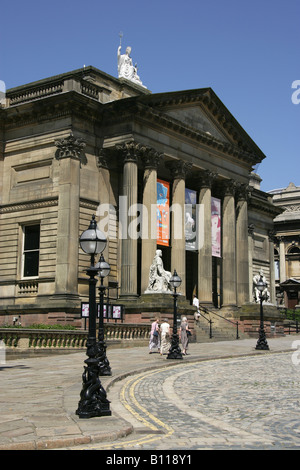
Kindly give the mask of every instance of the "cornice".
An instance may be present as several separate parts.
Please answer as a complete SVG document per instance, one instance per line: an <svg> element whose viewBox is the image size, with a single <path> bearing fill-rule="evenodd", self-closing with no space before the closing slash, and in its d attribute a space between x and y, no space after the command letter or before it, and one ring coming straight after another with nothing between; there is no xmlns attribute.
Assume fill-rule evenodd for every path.
<svg viewBox="0 0 300 470"><path fill-rule="evenodd" d="M0 213L8 213L20 211L31 210L49 207L56 206L58 205L58 197L51 197L53 198L48 198L44 199L25 202L19 202L8 204L4 204L0 206Z"/></svg>
<svg viewBox="0 0 300 470"><path fill-rule="evenodd" d="M40 100L32 101L7 108L3 110L5 115L5 126L7 129L29 125L37 124L70 116L77 116L89 121L97 121L101 124L102 118L101 109L103 105L99 102L97 102L82 94L72 90L58 95L50 96Z"/></svg>
<svg viewBox="0 0 300 470"><path fill-rule="evenodd" d="M218 126L219 130L233 142L233 145L244 151L255 155L257 161L261 161L266 157L263 153L234 117L210 87L201 89L187 90L150 95L150 97L140 97L139 101L147 102L149 106L157 108L177 106L183 104L192 104L194 103L200 105L202 109L206 109L208 114L212 117L214 124Z"/></svg>
<svg viewBox="0 0 300 470"><path fill-rule="evenodd" d="M136 119L153 123L158 126L161 126L168 130L185 137L197 143L197 145L201 144L211 149L222 152L224 154L249 164L253 166L262 160L255 154L250 151L231 143L222 141L211 135L196 129L169 115L145 104L137 101L136 97L127 99L105 105L103 117L103 122L108 126L119 121L124 123L124 120Z"/></svg>
<svg viewBox="0 0 300 470"><path fill-rule="evenodd" d="M248 203L249 210L253 209L254 210L258 212L265 213L271 215L273 220L278 214L279 214L283 211L274 205L269 199L269 196L265 193L261 191L254 189L251 192L251 196Z"/></svg>

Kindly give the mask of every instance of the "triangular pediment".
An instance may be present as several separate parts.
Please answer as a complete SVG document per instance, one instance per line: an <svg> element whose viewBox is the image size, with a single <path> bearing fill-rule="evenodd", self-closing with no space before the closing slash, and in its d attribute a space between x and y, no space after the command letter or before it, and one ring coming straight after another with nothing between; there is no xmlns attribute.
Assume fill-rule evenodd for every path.
<svg viewBox="0 0 300 470"><path fill-rule="evenodd" d="M238 122L224 105L210 87L204 89L199 89L155 94L138 98L139 101L150 106L154 113L158 116L168 119L176 125L196 133L199 133L227 146L231 146L241 152L245 152L251 156L252 163L259 163L266 157L263 153Z"/></svg>
<svg viewBox="0 0 300 470"><path fill-rule="evenodd" d="M296 288L300 290L300 281L297 280L293 278L290 278L280 283L280 287L284 289L285 288Z"/></svg>
<svg viewBox="0 0 300 470"><path fill-rule="evenodd" d="M289 278L289 279L285 281L280 284L281 286L290 284L291 285L300 285L300 281L297 280L293 278Z"/></svg>
<svg viewBox="0 0 300 470"><path fill-rule="evenodd" d="M164 113L172 118L193 129L205 133L222 141L223 142L232 143L217 127L216 125L202 109L199 105L188 105L184 106L164 109Z"/></svg>

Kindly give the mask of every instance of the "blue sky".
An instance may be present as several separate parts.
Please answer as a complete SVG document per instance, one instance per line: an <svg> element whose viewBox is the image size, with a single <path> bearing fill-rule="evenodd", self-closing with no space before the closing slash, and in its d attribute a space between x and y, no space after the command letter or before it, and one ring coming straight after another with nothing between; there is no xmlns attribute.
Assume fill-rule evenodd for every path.
<svg viewBox="0 0 300 470"><path fill-rule="evenodd" d="M1 5L0 56L0 79L10 88L89 65L96 67L113 76L117 77L117 50L119 43L119 32L123 31L122 52L130 44L133 61L138 63L138 73L144 84L154 93L211 87L225 105L267 157L256 169L263 179L261 189L266 191L287 186L291 181L300 186L299 166L300 150L300 106L292 103L292 83L300 78L299 46L300 42L300 0L294 0L205 0L153 0L149 2L133 0L81 0L26 0L11 0Z"/></svg>

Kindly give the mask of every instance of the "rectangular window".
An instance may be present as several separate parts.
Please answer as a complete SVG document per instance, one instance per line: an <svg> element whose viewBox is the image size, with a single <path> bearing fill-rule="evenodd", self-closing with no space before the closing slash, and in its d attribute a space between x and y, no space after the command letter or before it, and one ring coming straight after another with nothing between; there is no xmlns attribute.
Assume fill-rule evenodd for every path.
<svg viewBox="0 0 300 470"><path fill-rule="evenodd" d="M23 247L23 278L32 277L37 277L39 273L39 262L40 240L40 225L29 225L23 227L24 238Z"/></svg>

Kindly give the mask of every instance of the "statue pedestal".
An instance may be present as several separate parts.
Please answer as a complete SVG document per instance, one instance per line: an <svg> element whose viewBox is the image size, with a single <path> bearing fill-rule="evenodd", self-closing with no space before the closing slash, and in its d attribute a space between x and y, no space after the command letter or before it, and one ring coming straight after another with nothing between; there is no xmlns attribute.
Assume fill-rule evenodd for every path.
<svg viewBox="0 0 300 470"><path fill-rule="evenodd" d="M248 303L243 305L240 309L239 316L239 322L242 331L246 334L251 337L258 337L258 335L260 324L260 304L256 303ZM284 323L285 317L275 305L268 302L263 302L263 311L264 327L267 337L284 336Z"/></svg>
<svg viewBox="0 0 300 470"><path fill-rule="evenodd" d="M151 293L141 295L138 299L129 301L130 300L121 300L125 308L125 322L132 322L130 321L147 323L152 321L155 317L157 317L162 320L167 317L170 321L173 317L174 305L174 298L172 293ZM193 316L195 309L185 297L179 294L177 298L177 309L178 319L182 316Z"/></svg>
<svg viewBox="0 0 300 470"><path fill-rule="evenodd" d="M260 318L260 304L255 302L251 303L252 302L244 304L240 309L239 314L241 320L243 319ZM275 305L268 302L263 302L263 308L264 320L269 321L278 321L283 319L283 316L280 311Z"/></svg>

